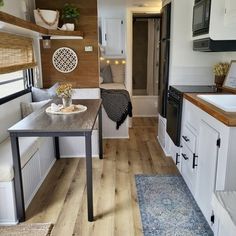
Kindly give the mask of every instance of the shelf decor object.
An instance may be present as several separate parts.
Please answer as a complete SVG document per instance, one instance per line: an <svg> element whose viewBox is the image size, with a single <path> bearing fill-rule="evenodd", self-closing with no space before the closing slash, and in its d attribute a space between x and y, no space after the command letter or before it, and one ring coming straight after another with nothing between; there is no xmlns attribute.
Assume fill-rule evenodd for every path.
<svg viewBox="0 0 236 236"><path fill-rule="evenodd" d="M224 63L220 62L220 63L214 65L213 71L215 75L215 81L216 87L220 88L224 82L224 81L229 69L229 63Z"/></svg>
<svg viewBox="0 0 236 236"><path fill-rule="evenodd" d="M74 24L74 28L78 29L78 20L80 15L79 10L77 7L71 4L66 3L63 8L62 11L62 13L61 18L64 24L65 25L69 23Z"/></svg>
<svg viewBox="0 0 236 236"><path fill-rule="evenodd" d="M67 47L60 47L62 48L58 48L54 53L52 59L53 64L56 70L57 70L62 73L69 73L76 69L76 68L78 64L78 58L76 53L71 49Z"/></svg>
<svg viewBox="0 0 236 236"><path fill-rule="evenodd" d="M14 27L18 35L19 33L19 29L31 35L32 35L32 32L35 32L36 36L48 35L54 37L52 38L61 39L68 38L83 39L83 32L77 30L75 31L69 31L53 29L49 29L38 25L34 23L30 22L14 16L4 12L0 11L0 19L1 25L3 30L8 31L10 26L10 30Z"/></svg>
<svg viewBox="0 0 236 236"><path fill-rule="evenodd" d="M58 111L53 111L53 109L49 106L46 110L47 113L58 115L66 115L79 113L84 112L87 110L87 107L82 105L70 105L70 106L66 108L62 108Z"/></svg>
<svg viewBox="0 0 236 236"><path fill-rule="evenodd" d="M35 10L34 11L34 15L36 24L45 28L50 29L57 29L59 20L59 11L49 10L45 10L37 9Z"/></svg>
<svg viewBox="0 0 236 236"><path fill-rule="evenodd" d="M223 86L223 88L226 88L236 91L236 61L231 61L229 70L225 79Z"/></svg>

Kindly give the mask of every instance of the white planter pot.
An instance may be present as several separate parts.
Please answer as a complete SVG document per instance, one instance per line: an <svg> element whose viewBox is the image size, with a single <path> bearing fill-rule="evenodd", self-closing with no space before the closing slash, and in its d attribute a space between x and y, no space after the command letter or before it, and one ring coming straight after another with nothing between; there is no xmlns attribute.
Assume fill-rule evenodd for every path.
<svg viewBox="0 0 236 236"><path fill-rule="evenodd" d="M58 18L54 24L52 25L51 26L45 23L40 16L38 12L38 10L34 10L34 16L36 24L45 28L50 29L57 29L59 20L59 16L58 14ZM57 17L57 11L49 10L40 10L41 15L46 22L53 23Z"/></svg>

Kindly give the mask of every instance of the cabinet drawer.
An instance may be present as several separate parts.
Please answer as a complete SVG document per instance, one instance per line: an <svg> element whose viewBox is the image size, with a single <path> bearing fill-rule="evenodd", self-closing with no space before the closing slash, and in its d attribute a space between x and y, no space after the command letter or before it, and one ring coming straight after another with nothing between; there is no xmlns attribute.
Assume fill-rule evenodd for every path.
<svg viewBox="0 0 236 236"><path fill-rule="evenodd" d="M197 172L196 165L196 156L189 150L185 144L184 144L182 149L181 156L181 173L185 181L193 195L195 195L196 179L196 170Z"/></svg>
<svg viewBox="0 0 236 236"><path fill-rule="evenodd" d="M200 126L199 112L199 108L197 107L193 104L185 99L184 100L184 115L183 115L185 122L186 123L190 124L196 131L198 131Z"/></svg>
<svg viewBox="0 0 236 236"><path fill-rule="evenodd" d="M188 146L189 150L190 149L194 154L196 150L196 136L190 129L187 125L184 125L182 135L182 143Z"/></svg>

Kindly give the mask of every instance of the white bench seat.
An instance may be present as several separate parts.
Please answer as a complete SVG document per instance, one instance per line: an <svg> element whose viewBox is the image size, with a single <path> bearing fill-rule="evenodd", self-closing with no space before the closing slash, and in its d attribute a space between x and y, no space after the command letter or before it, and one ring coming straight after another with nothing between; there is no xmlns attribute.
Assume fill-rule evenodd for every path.
<svg viewBox="0 0 236 236"><path fill-rule="evenodd" d="M0 144L0 182L8 182L12 180L13 180L14 176L13 164L11 146L11 142L9 137L5 141ZM19 140L20 153L21 161L21 168L23 169L24 167L34 154L37 152L38 148L38 137L20 137Z"/></svg>

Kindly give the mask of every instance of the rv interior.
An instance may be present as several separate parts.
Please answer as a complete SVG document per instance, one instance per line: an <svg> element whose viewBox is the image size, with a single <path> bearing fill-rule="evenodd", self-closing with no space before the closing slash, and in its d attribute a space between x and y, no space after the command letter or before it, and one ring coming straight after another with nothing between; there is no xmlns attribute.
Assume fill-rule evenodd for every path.
<svg viewBox="0 0 236 236"><path fill-rule="evenodd" d="M89 235L100 236L176 236L236 236L236 231L236 27L236 0L59 0L55 1L35 0L0 0L0 236L85 236Z"/></svg>

